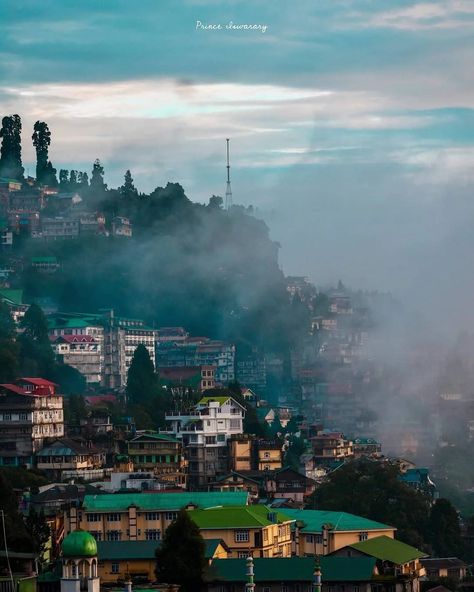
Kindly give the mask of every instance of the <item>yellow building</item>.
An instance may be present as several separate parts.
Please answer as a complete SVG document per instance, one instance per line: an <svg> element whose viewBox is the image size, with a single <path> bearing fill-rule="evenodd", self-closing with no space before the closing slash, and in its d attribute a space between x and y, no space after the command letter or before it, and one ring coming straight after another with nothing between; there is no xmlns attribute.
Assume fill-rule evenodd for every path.
<svg viewBox="0 0 474 592"><path fill-rule="evenodd" d="M229 449L229 464L230 470L238 472L254 470L263 471L276 470L282 468L282 443L277 440L269 440L258 438L254 436L244 434L234 436L228 441Z"/></svg>
<svg viewBox="0 0 474 592"><path fill-rule="evenodd" d="M191 510L190 515L193 521L197 524L204 539L221 539L229 549L228 557L246 557L250 554L255 557L290 557L292 553L292 539L291 528L294 520L288 516L263 505L252 505L221 508L217 507L200 510Z"/></svg>
<svg viewBox="0 0 474 592"><path fill-rule="evenodd" d="M182 445L180 441L168 435L154 432L149 432L137 435L128 442L128 455L133 465L135 470L151 471L158 475L164 480L169 481L180 487L185 485L184 461L182 451Z"/></svg>
<svg viewBox="0 0 474 592"><path fill-rule="evenodd" d="M382 535L394 539L396 528L358 516L343 512L316 510L298 510L285 508L284 513L295 521L295 533L293 545L294 553L299 556L326 555L346 546L378 537Z"/></svg>
<svg viewBox="0 0 474 592"><path fill-rule="evenodd" d="M179 510L184 507L201 508L220 506L233 506L247 503L249 495L245 492L184 492L178 493L130 493L91 495L85 495L82 508L70 507L65 513L65 534L80 528L88 531L99 541L147 541L160 540L163 536L166 529L176 517Z"/></svg>
<svg viewBox="0 0 474 592"><path fill-rule="evenodd" d="M98 552L98 574L103 584L117 584L125 580L127 573L131 576L133 581L144 583L154 581L156 564L155 551L161 545L160 541L131 541L109 542L97 542ZM223 541L216 539L206 540L206 559L210 562L215 559L226 559L229 551Z"/></svg>

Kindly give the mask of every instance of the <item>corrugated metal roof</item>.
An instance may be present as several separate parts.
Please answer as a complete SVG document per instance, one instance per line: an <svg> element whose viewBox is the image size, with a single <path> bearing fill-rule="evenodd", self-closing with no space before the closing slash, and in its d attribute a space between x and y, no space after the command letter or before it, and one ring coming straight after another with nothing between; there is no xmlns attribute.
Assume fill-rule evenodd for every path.
<svg viewBox="0 0 474 592"><path fill-rule="evenodd" d="M381 523L359 516L343 512L319 510L301 510L287 508L285 513L295 519L303 522L302 532L315 533L321 532L324 525L330 524L332 530L341 531L358 531L381 530L396 530L394 527Z"/></svg>
<svg viewBox="0 0 474 592"><path fill-rule="evenodd" d="M289 558L254 558L255 582L312 582L315 565L315 559L311 557L293 557ZM320 558L321 571L324 582L365 581L370 581L374 573L376 559L369 557L339 557L325 556ZM240 559L215 559L206 571L205 578L206 582L246 582L246 558Z"/></svg>
<svg viewBox="0 0 474 592"><path fill-rule="evenodd" d="M415 559L428 556L416 548L399 541L386 536L380 536L368 540L350 545L350 547L378 559L399 565L407 563Z"/></svg>
<svg viewBox="0 0 474 592"><path fill-rule="evenodd" d="M231 506L244 505L248 503L248 492L185 492L181 493L134 493L106 494L98 496L85 495L83 506L87 511L115 511L126 510L133 505L139 508L147 510L178 510L185 506L193 504L201 508L207 508L217 506Z"/></svg>
<svg viewBox="0 0 474 592"><path fill-rule="evenodd" d="M200 529L245 528L258 528L268 526L274 523L282 523L294 520L285 514L263 505L252 505L250 506L243 506L216 508L201 509L195 510L189 512L191 519L197 524ZM269 519L272 514L274 519Z"/></svg>

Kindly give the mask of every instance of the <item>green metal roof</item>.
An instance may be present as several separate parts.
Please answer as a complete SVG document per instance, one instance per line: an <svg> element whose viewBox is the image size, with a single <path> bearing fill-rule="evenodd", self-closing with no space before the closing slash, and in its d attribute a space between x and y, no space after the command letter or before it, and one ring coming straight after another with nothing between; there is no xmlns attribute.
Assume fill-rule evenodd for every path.
<svg viewBox="0 0 474 592"><path fill-rule="evenodd" d="M168 510L173 511L178 510L187 505L192 504L202 508L207 508L215 506L230 506L243 505L248 502L248 492L184 492L182 493L129 493L94 495L85 495L83 505L84 509L88 511L126 511L132 505L145 510Z"/></svg>
<svg viewBox="0 0 474 592"><path fill-rule="evenodd" d="M216 397L208 396L202 397L198 403L198 405L206 405L210 403L208 402L218 402L220 406L224 405L231 397L230 395L228 396L214 396Z"/></svg>
<svg viewBox="0 0 474 592"><path fill-rule="evenodd" d="M0 297L4 299L8 300L14 304L18 305L24 303L22 302L23 296L23 290L19 289L0 289Z"/></svg>
<svg viewBox="0 0 474 592"><path fill-rule="evenodd" d="M99 561L111 560L154 559L156 549L161 545L161 541L99 541L97 543L98 557Z"/></svg>
<svg viewBox="0 0 474 592"><path fill-rule="evenodd" d="M255 582L312 582L315 565L315 559L311 557L293 557L289 558L254 558ZM376 559L369 557L341 557L325 556L320 558L322 578L323 582L329 582L370 581L374 573ZM205 573L205 581L210 582L246 582L246 558L237 559L215 559Z"/></svg>
<svg viewBox="0 0 474 592"><path fill-rule="evenodd" d="M319 510L309 510L285 509L285 513L292 518L305 524L300 531L311 533L317 532L318 533L322 531L324 525L332 525L331 530L342 531L359 531L382 530L396 530L394 527L381 523L359 516L343 512Z"/></svg>
<svg viewBox="0 0 474 592"><path fill-rule="evenodd" d="M262 505L252 505L250 506L240 506L220 508L213 508L194 510L189 512L191 519L202 529L244 528L256 528L268 526L274 523L280 523L292 521L292 518L269 507ZM270 513L276 517L273 523L269 517Z"/></svg>
<svg viewBox="0 0 474 592"><path fill-rule="evenodd" d="M426 554L413 547L395 539L385 536L380 536L368 540L350 545L349 546L372 557L399 565L407 563L415 559L428 556Z"/></svg>

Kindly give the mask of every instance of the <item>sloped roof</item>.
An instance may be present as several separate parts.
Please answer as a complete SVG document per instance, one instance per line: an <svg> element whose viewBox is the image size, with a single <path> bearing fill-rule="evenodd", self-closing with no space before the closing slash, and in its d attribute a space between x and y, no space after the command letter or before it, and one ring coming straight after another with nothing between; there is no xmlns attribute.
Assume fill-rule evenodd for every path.
<svg viewBox="0 0 474 592"><path fill-rule="evenodd" d="M353 544L348 546L377 559L390 562L399 565L404 564L419 558L426 557L426 554L415 548L400 541L384 535Z"/></svg>
<svg viewBox="0 0 474 592"><path fill-rule="evenodd" d="M394 527L381 523L359 516L343 512L321 510L285 509L285 513L295 519L304 523L300 531L310 533L321 532L324 525L332 525L331 530L340 531L358 531L381 530L396 530Z"/></svg>
<svg viewBox="0 0 474 592"><path fill-rule="evenodd" d="M164 493L156 492L158 493L132 493L106 494L98 496L85 495L83 506L87 511L124 511L133 505L139 508L147 510L178 510L188 505L192 504L202 508L207 508L215 506L228 506L243 505L248 502L248 492L198 492Z"/></svg>
<svg viewBox="0 0 474 592"><path fill-rule="evenodd" d="M166 434L162 434L157 432L147 432L149 433L140 434L131 439L130 442L132 442L143 439L151 439L170 442L174 442L176 443L180 441Z"/></svg>
<svg viewBox="0 0 474 592"><path fill-rule="evenodd" d="M213 508L201 509L190 511L190 518L202 529L243 528L258 528L268 526L274 523L281 523L291 521L292 518L269 507L262 505L252 505L250 506L240 506L220 508ZM269 520L269 514L275 515L275 521Z"/></svg>
<svg viewBox="0 0 474 592"><path fill-rule="evenodd" d="M255 582L312 582L315 565L315 559L311 557L293 557L289 558L254 558ZM325 556L320 558L321 569L324 582L367 581L371 580L374 572L376 560L370 557L341 557ZM204 579L208 582L246 582L246 558L237 559L215 559L205 573Z"/></svg>
<svg viewBox="0 0 474 592"><path fill-rule="evenodd" d="M11 302L16 305L19 305L23 303L23 290L19 289L0 289L0 297Z"/></svg>

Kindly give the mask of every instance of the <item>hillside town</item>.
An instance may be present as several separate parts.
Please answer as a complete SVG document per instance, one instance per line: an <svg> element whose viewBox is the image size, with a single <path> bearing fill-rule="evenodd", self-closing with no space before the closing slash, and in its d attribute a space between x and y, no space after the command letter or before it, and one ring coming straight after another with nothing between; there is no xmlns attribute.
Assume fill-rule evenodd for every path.
<svg viewBox="0 0 474 592"><path fill-rule="evenodd" d="M287 312L299 330L285 355L274 348L235 342L211 335L194 335L186 326L156 326L147 319L130 318L113 309L61 311L53 298L27 298L32 291L24 281L26 271L39 285L61 275L62 261L47 250L51 241L74 244L93 236L101 240L134 240L129 219L86 210L80 195L35 182L1 178L2 214L1 326L3 349L19 350L18 369L45 369L48 375L22 376L4 366L0 388L0 477L2 481L4 549L0 554L1 586L5 592L97 592L100 588L154 590L206 590L210 592L303 592L418 592L471 589L472 528L441 495L430 466L421 463L440 442L417 418L382 429L378 418L381 363L370 346L378 324L371 307L374 295L355 293L342 284L322 291L304 277L285 277ZM397 484L383 493L396 505L395 515L378 508L376 499L364 506L342 484L346 478L360 497L364 478L371 484L365 494L371 496L383 480ZM186 544L194 549L188 559L199 564L191 587L169 568L171 546L172 562L186 561ZM424 410L442 419L441 405L459 405L463 399L440 392L438 401ZM15 520L24 521L26 541L14 541ZM417 521L415 507L421 503L428 524L426 532ZM31 258L25 258L24 241L33 246ZM465 407L465 427L474 420ZM407 518L399 520L398 512L408 512Z"/></svg>

